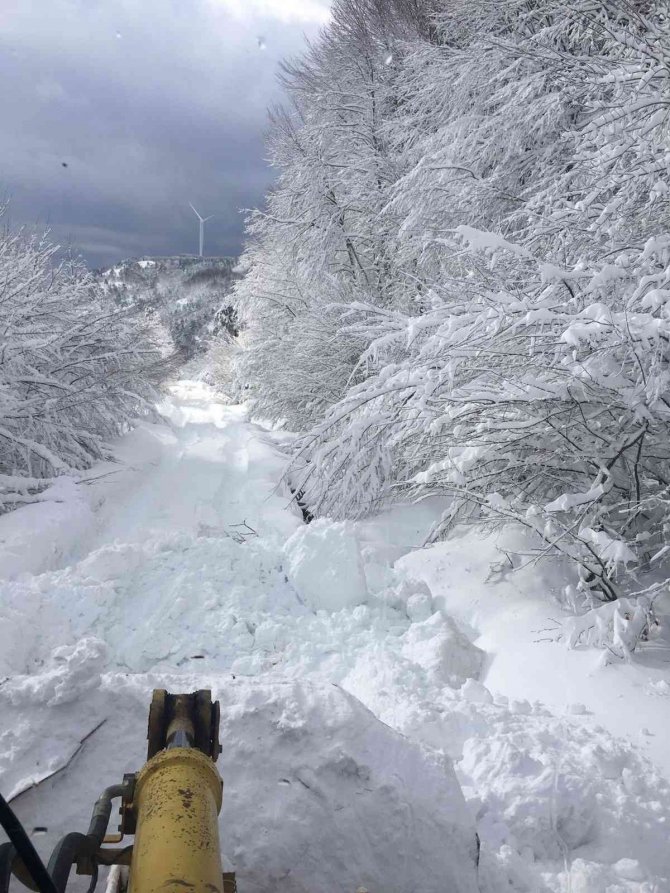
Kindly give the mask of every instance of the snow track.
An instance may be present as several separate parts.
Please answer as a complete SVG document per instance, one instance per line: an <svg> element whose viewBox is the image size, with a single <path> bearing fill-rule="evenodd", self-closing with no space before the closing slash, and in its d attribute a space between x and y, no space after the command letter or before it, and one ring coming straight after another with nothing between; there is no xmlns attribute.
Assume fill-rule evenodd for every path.
<svg viewBox="0 0 670 893"><path fill-rule="evenodd" d="M422 560L416 551L394 568L391 563L417 546L430 523L431 506L407 508L361 524L314 523L307 528L275 488L283 462L263 430L249 423L243 409L219 404L202 384L181 383L161 408L170 425L143 425L117 446L121 464L94 470L87 484L62 483L53 495L59 500L0 518L5 578L0 589L0 786L29 827L48 827L37 848L46 853L63 831L84 827L98 790L142 765L147 707L152 687L182 690L210 687L222 703L224 799L222 838L227 865L236 869L243 893L353 892L362 884L373 893L475 893L475 822L483 842L479 884L483 891L670 891L670 790L665 780L633 747L582 715L554 715L543 705L492 694L478 680L491 659L472 642L472 629L462 615L455 621L413 566ZM468 801L460 794L452 761Z"/></svg>

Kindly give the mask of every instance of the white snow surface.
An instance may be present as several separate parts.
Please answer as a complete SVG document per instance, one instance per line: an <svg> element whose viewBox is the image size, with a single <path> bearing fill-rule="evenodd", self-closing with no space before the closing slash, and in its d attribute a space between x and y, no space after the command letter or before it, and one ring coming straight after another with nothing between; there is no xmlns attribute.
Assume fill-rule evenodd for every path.
<svg viewBox="0 0 670 893"><path fill-rule="evenodd" d="M288 579L305 604L313 610L335 611L365 603L367 599L367 585L359 541L353 524L348 522L334 523L324 519L317 519L312 523L296 530L286 543L284 549L286 560L285 568Z"/></svg>
<svg viewBox="0 0 670 893"><path fill-rule="evenodd" d="M45 856L62 832L85 828L97 793L143 763L146 716L152 688L188 691L208 686L221 702L224 792L221 831L225 862L244 893L354 893L360 885L373 893L539 891L614 893L670 891L670 761L665 744L670 723L670 650L664 637L643 647L632 662L605 666L596 650L567 650L554 633L568 619L550 599L566 581L532 567L509 573L524 543L488 539L472 534L426 549L420 544L444 506L430 500L357 523L312 522L308 527L277 485L284 462L271 432L249 422L245 408L224 405L201 383L180 382L161 406L165 424L144 424L117 443L118 461L90 471L82 481L61 480L48 501L0 517L0 788L27 826L49 828L35 843ZM482 841L479 871L475 870L475 827Z"/></svg>

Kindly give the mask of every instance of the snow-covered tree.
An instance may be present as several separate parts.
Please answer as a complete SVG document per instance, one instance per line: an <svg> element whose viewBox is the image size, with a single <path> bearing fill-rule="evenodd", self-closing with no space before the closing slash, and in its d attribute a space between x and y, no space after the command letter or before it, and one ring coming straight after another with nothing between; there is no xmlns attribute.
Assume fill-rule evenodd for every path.
<svg viewBox="0 0 670 893"><path fill-rule="evenodd" d="M605 601L637 587L636 574L662 564L670 521L668 346L669 144L668 4L541 0L434 2L396 40L383 134L385 175L378 203L369 167L342 143L338 148L338 194L349 195L365 208L354 234L366 237L354 246L367 276L341 277L334 258L347 259L346 239L338 254L331 243L315 242L315 214L305 212L288 240L276 220L256 219L264 235L252 248L249 289L258 296L281 283L278 309L291 293L290 318L272 328L277 308L249 297L252 338L246 368L268 412L303 430L292 475L313 511L341 516L365 513L394 497L451 494L451 510L434 535L446 534L454 523L520 523L537 534L538 554L559 551L576 561L582 589ZM300 159L279 185L277 196L294 189L299 202L319 179ZM329 120L316 100L293 130L299 146ZM348 35L337 34L340 56L357 58ZM321 341L306 327L304 345L299 330L316 310ZM270 214L282 221L291 215L271 206Z"/></svg>
<svg viewBox="0 0 670 893"><path fill-rule="evenodd" d="M304 59L285 66L283 77L292 105L273 114L270 146L272 163L280 170L279 182L268 197L268 208L251 215L248 231L250 243L244 262L249 271L236 292L248 347L239 364L238 377L242 385L250 388L257 409L267 416L284 419L298 429L314 421L345 391L351 376L358 377L357 360L365 345L341 330L341 307L363 300L379 307L390 303L397 278L393 235L383 221L389 186L396 176L388 147L387 123L396 111L395 86L401 51L398 40L411 29L418 12L414 3L341 0L333 8L331 24Z"/></svg>
<svg viewBox="0 0 670 893"><path fill-rule="evenodd" d="M139 414L148 412L154 392L153 385L165 370L150 327L142 317L116 306L98 283L77 261L55 261L56 248L46 237L5 230L0 235L0 435L0 510L34 500L53 477L82 469L106 455L108 439L126 429Z"/></svg>

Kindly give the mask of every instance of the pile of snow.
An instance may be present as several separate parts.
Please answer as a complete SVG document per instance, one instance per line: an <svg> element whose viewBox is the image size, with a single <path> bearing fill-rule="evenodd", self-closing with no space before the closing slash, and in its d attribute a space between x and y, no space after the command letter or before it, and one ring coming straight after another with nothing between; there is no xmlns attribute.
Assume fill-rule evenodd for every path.
<svg viewBox="0 0 670 893"><path fill-rule="evenodd" d="M529 890L549 863L563 860L574 889L606 891L608 883L625 880L613 866L622 858L639 866L639 876L630 880L647 880L649 887L622 885L611 890L669 889L670 865L667 849L667 824L670 813L670 785L630 744L613 738L601 727L587 725L572 718L556 718L540 706L520 703L507 705L502 698L496 704L478 705L474 713L481 728L465 742L457 770L468 794L476 793L478 830L486 844L484 853L516 853L511 877L518 876ZM591 885L579 887L583 875Z"/></svg>
<svg viewBox="0 0 670 893"><path fill-rule="evenodd" d="M567 621L559 606L547 609L547 592L560 587L532 567L510 574L524 544L470 536L427 549L415 548L434 519L424 504L355 524L320 520L307 527L273 489L283 462L242 410L211 402L206 387L189 385L166 408L172 428L145 427L118 445L128 466L120 475L85 488L94 524L62 560L43 568L44 543L36 539L34 574L6 574L0 585L0 788L17 796L16 811L27 823L50 828L39 844L46 852L64 830L85 828L99 789L143 764L146 715L152 687L184 692L209 686L222 705L223 847L245 890L317 891L475 891L474 822L482 844L478 883L482 893L549 891L638 893L670 889L670 852L664 838L670 822L670 794L666 780L643 753L663 754L670 702L666 668L633 663L602 668L592 652L570 651L541 629Z"/></svg>
<svg viewBox="0 0 670 893"><path fill-rule="evenodd" d="M415 621L403 636L402 655L425 670L429 680L438 684L456 686L460 683L477 677L482 667L484 655L461 633L455 623L449 616L436 612L424 620Z"/></svg>
<svg viewBox="0 0 670 893"><path fill-rule="evenodd" d="M424 893L475 893L477 845L473 825L449 760L426 752L376 719L362 704L333 685L237 683L216 693L221 698L226 792L224 850L249 893L274 889L331 893L335 890L354 891L360 887L393 893L420 890Z"/></svg>

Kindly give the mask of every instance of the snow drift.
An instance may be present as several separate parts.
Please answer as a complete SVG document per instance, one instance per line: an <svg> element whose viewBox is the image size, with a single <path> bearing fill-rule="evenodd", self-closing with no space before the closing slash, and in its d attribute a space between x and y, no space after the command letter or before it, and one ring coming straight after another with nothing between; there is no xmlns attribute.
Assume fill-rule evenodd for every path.
<svg viewBox="0 0 670 893"><path fill-rule="evenodd" d="M36 529L21 570L16 563L16 537L0 547L0 786L28 827L48 827L37 847L46 854L64 830L85 828L100 789L143 764L148 703L154 686L180 692L210 687L223 707L221 770L225 781L222 838L227 868L235 867L243 890L338 891L475 891L475 825L482 842L477 882L482 893L552 891L639 893L669 889L670 785L644 754L663 757L668 718L667 664L598 667L593 654L535 640L547 621L546 594L553 583L530 564L511 578L507 570L525 544L466 537L426 549L417 549L440 506L402 507L376 519L344 525L323 520L311 535L275 487L283 461L241 408L222 406L203 385L180 384L164 409L172 427L146 424L116 445L126 464L111 480L96 468L91 486L57 490L61 517L90 510L87 536L78 522L62 534L57 556L47 550L51 526ZM332 573L334 595L360 573L362 603L324 606L317 587L319 568ZM13 515L33 518L34 505Z"/></svg>

